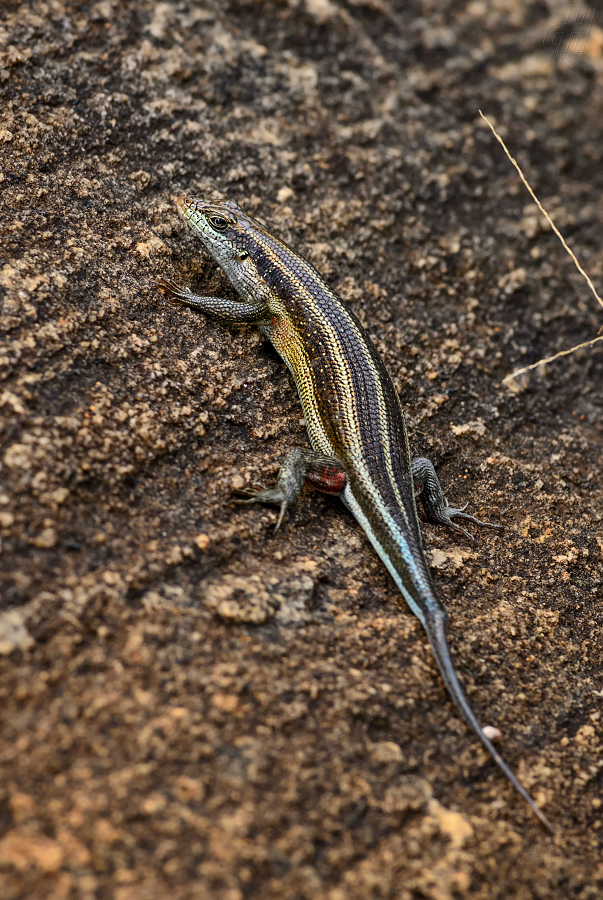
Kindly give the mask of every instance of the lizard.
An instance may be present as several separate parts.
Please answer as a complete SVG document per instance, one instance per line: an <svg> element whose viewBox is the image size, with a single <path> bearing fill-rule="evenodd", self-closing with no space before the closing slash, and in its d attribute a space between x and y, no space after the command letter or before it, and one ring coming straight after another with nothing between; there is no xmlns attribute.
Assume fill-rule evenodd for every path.
<svg viewBox="0 0 603 900"><path fill-rule="evenodd" d="M360 321L327 284L312 265L231 200L207 200L184 195L175 200L179 215L218 263L239 295L237 300L198 295L163 277L155 285L172 299L225 322L254 324L271 342L292 374L303 409L311 449L294 448L286 454L273 488L246 491L241 502L277 504L280 508L275 531L305 484L339 497L360 525L426 633L447 691L466 723L518 793L552 834L552 825L491 742L477 720L457 676L447 641L448 615L436 589L424 552L416 499L420 499L428 521L452 527L473 538L455 519L498 528L447 504L432 462L423 458L412 459L403 407L382 359Z"/></svg>

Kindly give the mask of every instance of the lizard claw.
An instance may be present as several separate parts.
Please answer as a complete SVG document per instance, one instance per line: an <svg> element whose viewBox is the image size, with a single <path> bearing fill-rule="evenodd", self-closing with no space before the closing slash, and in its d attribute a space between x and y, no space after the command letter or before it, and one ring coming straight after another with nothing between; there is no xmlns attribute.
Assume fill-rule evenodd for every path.
<svg viewBox="0 0 603 900"><path fill-rule="evenodd" d="M289 503L289 501L280 488L276 487L274 488L255 490L251 488L235 488L234 492L240 496L237 498L231 498L231 502L238 505L242 505L256 503L266 503L280 505L280 511L274 530L274 534L279 530Z"/></svg>
<svg viewBox="0 0 603 900"><path fill-rule="evenodd" d="M237 504L253 502L258 495L264 491L264 485L258 482L253 482L255 487L235 488L231 488L231 493L239 497L231 497L230 502Z"/></svg>
<svg viewBox="0 0 603 900"><path fill-rule="evenodd" d="M468 505L468 502L461 508L455 508L451 507L446 504L442 512L442 516L444 523L455 530L464 534L471 542L475 542L474 536L464 528L451 520L454 518L462 518L475 524L486 527L499 530L503 530L504 526L480 520L472 515L464 512Z"/></svg>
<svg viewBox="0 0 603 900"><path fill-rule="evenodd" d="M165 294L172 300L190 305L189 300L195 296L189 289L181 287L171 280L164 277L160 277L155 280L155 285L156 289Z"/></svg>

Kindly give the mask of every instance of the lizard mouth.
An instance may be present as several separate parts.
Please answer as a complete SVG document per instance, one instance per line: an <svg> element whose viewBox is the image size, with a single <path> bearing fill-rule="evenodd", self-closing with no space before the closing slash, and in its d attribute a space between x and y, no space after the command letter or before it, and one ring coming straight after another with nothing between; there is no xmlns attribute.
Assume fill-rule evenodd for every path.
<svg viewBox="0 0 603 900"><path fill-rule="evenodd" d="M176 205L179 215L187 222L190 218L191 209L194 203L194 199L192 197L185 195L181 195L176 198Z"/></svg>

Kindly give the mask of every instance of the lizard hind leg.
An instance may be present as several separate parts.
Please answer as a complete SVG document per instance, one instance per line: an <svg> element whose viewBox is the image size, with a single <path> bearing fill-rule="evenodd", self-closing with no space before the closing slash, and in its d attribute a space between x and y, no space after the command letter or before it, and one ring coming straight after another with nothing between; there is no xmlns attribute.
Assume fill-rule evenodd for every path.
<svg viewBox="0 0 603 900"><path fill-rule="evenodd" d="M462 518L475 524L494 529L502 529L504 526L482 521L464 511L468 504L459 509L449 506L445 498L433 464L427 458L414 458L412 462L412 472L416 495L421 501L428 520L433 523L446 525L462 533L473 542L475 538L467 530L454 522L453 518Z"/></svg>
<svg viewBox="0 0 603 900"><path fill-rule="evenodd" d="M289 451L283 461L274 487L258 491L246 489L236 492L243 496L233 501L240 504L261 503L275 504L281 507L274 532L278 531L282 523L286 510L297 498L305 483L325 493L339 494L344 490L346 482L345 472L339 461L334 457L326 456L307 449L296 448Z"/></svg>

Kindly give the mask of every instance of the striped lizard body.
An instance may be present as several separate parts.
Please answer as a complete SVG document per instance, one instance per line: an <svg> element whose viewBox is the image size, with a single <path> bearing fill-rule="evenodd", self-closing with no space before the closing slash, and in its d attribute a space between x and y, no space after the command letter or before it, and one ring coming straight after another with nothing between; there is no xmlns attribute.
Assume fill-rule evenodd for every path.
<svg viewBox="0 0 603 900"><path fill-rule="evenodd" d="M379 353L358 320L324 281L315 268L232 202L179 197L176 205L181 216L221 266L238 293L240 301L195 295L163 278L158 286L178 301L225 321L254 323L268 337L292 373L300 397L312 450L292 450L286 457L274 488L256 493L248 492L246 502L268 502L280 505L277 529L289 504L294 501L304 483L339 496L358 521L407 602L424 627L447 690L468 725L514 787L548 829L552 831L549 822L484 733L471 708L456 675L446 639L447 612L438 597L424 554L416 503L419 495L428 519L469 534L452 520L461 517L482 525L477 519L446 504L433 466L428 460L411 458L404 416L397 394Z"/></svg>

